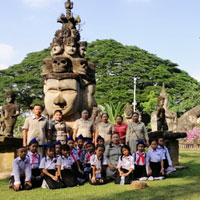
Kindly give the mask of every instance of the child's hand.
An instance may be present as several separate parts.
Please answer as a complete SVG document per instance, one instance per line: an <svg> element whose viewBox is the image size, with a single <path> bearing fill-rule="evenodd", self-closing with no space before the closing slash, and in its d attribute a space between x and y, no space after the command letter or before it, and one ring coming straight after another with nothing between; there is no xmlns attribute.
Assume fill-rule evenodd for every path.
<svg viewBox="0 0 200 200"><path fill-rule="evenodd" d="M122 176L124 175L123 172L120 171L119 175Z"/></svg>
<svg viewBox="0 0 200 200"><path fill-rule="evenodd" d="M52 179L57 182L58 182L58 177L56 176L52 176Z"/></svg>
<svg viewBox="0 0 200 200"><path fill-rule="evenodd" d="M94 176L93 176L91 180L92 183L96 183L96 180Z"/></svg>
<svg viewBox="0 0 200 200"><path fill-rule="evenodd" d="M173 165L169 165L169 167L173 168Z"/></svg>
<svg viewBox="0 0 200 200"><path fill-rule="evenodd" d="M148 175L151 175L152 173L152 171L150 167L148 170Z"/></svg>
<svg viewBox="0 0 200 200"><path fill-rule="evenodd" d="M28 185L31 187L32 187L32 183L30 181L28 181L26 182L24 183Z"/></svg>
<svg viewBox="0 0 200 200"><path fill-rule="evenodd" d="M164 175L164 168L161 169L161 174Z"/></svg>
<svg viewBox="0 0 200 200"><path fill-rule="evenodd" d="M21 184L16 184L18 185L14 185L13 189L16 191L17 191L21 190L19 189L22 188Z"/></svg>
<svg viewBox="0 0 200 200"><path fill-rule="evenodd" d="M99 182L102 183L105 181L102 179L100 179Z"/></svg>
<svg viewBox="0 0 200 200"><path fill-rule="evenodd" d="M125 176L125 177L129 175L130 174L126 173L122 175Z"/></svg>
<svg viewBox="0 0 200 200"><path fill-rule="evenodd" d="M81 174L85 174L84 173L79 167L79 171Z"/></svg>

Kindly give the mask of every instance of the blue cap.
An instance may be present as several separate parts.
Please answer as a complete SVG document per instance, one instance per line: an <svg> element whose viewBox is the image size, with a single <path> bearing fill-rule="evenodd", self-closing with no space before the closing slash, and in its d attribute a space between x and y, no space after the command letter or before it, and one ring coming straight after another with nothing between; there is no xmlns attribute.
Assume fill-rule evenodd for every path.
<svg viewBox="0 0 200 200"><path fill-rule="evenodd" d="M144 141L138 141L137 145L141 144L145 145Z"/></svg>
<svg viewBox="0 0 200 200"><path fill-rule="evenodd" d="M59 140L55 142L55 145L59 145L57 144L61 145L61 144L60 140Z"/></svg>
<svg viewBox="0 0 200 200"><path fill-rule="evenodd" d="M47 143L42 145L45 147L47 147L51 145L51 143Z"/></svg>
<svg viewBox="0 0 200 200"><path fill-rule="evenodd" d="M88 144L92 144L92 140L90 139L89 138L86 144L87 145Z"/></svg>
<svg viewBox="0 0 200 200"><path fill-rule="evenodd" d="M71 137L70 135L67 139L67 141L71 141L72 140L73 141L72 135Z"/></svg>
<svg viewBox="0 0 200 200"><path fill-rule="evenodd" d="M77 140L80 139L84 139L82 134L80 134L77 138Z"/></svg>
<svg viewBox="0 0 200 200"><path fill-rule="evenodd" d="M98 134L97 140L101 139L105 139L99 135Z"/></svg>
<svg viewBox="0 0 200 200"><path fill-rule="evenodd" d="M35 139L37 138L33 138L29 143L29 147L32 143L37 143L39 142Z"/></svg>

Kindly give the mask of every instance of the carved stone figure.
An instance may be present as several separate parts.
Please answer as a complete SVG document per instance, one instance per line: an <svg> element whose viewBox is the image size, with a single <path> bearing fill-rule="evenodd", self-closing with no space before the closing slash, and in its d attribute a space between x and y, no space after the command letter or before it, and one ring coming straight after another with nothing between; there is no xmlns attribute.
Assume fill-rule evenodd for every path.
<svg viewBox="0 0 200 200"><path fill-rule="evenodd" d="M86 53L87 42L80 42L80 34L76 27L80 24L80 20L74 18L71 10L73 7L73 3L69 0L65 4L66 11L66 15L61 14L57 22L62 24L61 30L57 30L50 46L51 48L51 58L45 58L43 61L42 77L44 80L44 88L43 88L45 96L44 100L47 113L51 118L55 110L61 110L63 114L63 118L67 123L68 125L72 127L73 123L76 119L80 118L80 113L84 110L88 110L91 115L93 108L97 106L94 96L96 86L95 75L95 65L84 58Z"/></svg>
<svg viewBox="0 0 200 200"><path fill-rule="evenodd" d="M168 130L168 128L166 120L165 111L164 104L165 98L161 96L160 96L158 100L158 104L157 117L157 130L160 131L164 131Z"/></svg>
<svg viewBox="0 0 200 200"><path fill-rule="evenodd" d="M200 123L200 106L197 106L193 108L183 114L178 120L178 131L184 131L193 130L193 128L198 127L199 127Z"/></svg>
<svg viewBox="0 0 200 200"><path fill-rule="evenodd" d="M177 126L178 120L176 112L169 110L168 109L168 96L165 89L165 85L163 84L162 90L160 94L160 99L163 98L162 102L164 110L165 110L165 117L167 125L166 123L165 128L166 130L167 126L169 131L175 131L176 133L177 129ZM154 111L153 113L152 111L151 118L151 127L152 131L157 131L158 126L157 121L157 117L158 111ZM163 113L163 110L162 111Z"/></svg>
<svg viewBox="0 0 200 200"><path fill-rule="evenodd" d="M15 95L13 91L8 91L6 94L6 98L7 104L2 106L2 117L4 122L5 128L4 132L5 132L7 136L12 137L13 137L13 132L14 128L17 118L18 117L20 113L20 109L19 105L14 104L15 99Z"/></svg>

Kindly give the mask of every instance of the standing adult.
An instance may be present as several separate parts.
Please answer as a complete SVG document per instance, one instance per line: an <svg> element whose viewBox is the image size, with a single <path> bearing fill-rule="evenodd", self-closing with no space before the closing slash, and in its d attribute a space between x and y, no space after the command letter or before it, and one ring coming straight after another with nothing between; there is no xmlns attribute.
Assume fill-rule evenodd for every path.
<svg viewBox="0 0 200 200"><path fill-rule="evenodd" d="M120 138L118 133L113 133L112 136L112 140L111 144L106 146L105 152L104 154L106 157L108 161L108 166L106 172L107 179L115 179L117 175L117 166L119 158L121 155L121 148L120 141L119 143Z"/></svg>
<svg viewBox="0 0 200 200"><path fill-rule="evenodd" d="M41 114L43 110L43 108L41 105L37 104L36 103L33 107L33 111L32 109L34 115L27 118L26 119L23 128L23 146L26 147L27 147L30 141L34 138L38 141L38 153L42 156L44 155L43 146L49 139L50 141L50 134L48 120L44 117Z"/></svg>
<svg viewBox="0 0 200 200"><path fill-rule="evenodd" d="M140 141L144 141L144 142L148 147L149 145L149 139L147 131L144 123L140 121L139 120L139 114L136 112L134 112L132 116L132 122L129 123L128 126L126 134L126 143L130 146L131 150L131 153L135 153L136 151L137 142Z"/></svg>
<svg viewBox="0 0 200 200"><path fill-rule="evenodd" d="M109 117L107 113L103 113L105 114L102 114L101 119L102 121L99 123L98 123L96 127L96 131L95 142L97 141L97 137L100 135L103 139L104 137L105 145L107 145L111 143L111 136L113 132L114 134L114 128L113 124L109 123L108 121Z"/></svg>
<svg viewBox="0 0 200 200"><path fill-rule="evenodd" d="M119 134L120 140L120 144L125 144L126 135L126 131L128 126L127 124L123 123L123 117L120 115L116 117L116 124L114 124L114 132L118 132Z"/></svg>
<svg viewBox="0 0 200 200"><path fill-rule="evenodd" d="M94 141L94 136L95 132L94 125L93 121L89 119L89 112L87 110L83 110L81 114L81 118L75 121L73 128L73 138L75 141L77 137L82 134L83 137L85 141L90 140L88 139L93 139Z"/></svg>

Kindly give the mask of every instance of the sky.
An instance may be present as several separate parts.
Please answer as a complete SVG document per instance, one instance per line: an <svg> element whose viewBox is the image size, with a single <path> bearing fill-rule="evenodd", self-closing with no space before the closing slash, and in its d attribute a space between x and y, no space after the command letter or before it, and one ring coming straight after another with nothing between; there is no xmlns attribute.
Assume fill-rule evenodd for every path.
<svg viewBox="0 0 200 200"><path fill-rule="evenodd" d="M80 15L83 25L81 35L81 39L90 42L99 39L113 39L125 45L135 45L161 58L170 60L179 65L179 68L189 73L189 74L200 82L200 27L199 23L200 15L200 0L73 0L74 4L73 12L75 16ZM12 65L20 63L27 54L36 51L40 51L48 47L52 40L56 30L61 28L61 24L56 22L61 13L65 13L64 2L67 0L0 0L0 69L4 69Z"/></svg>

